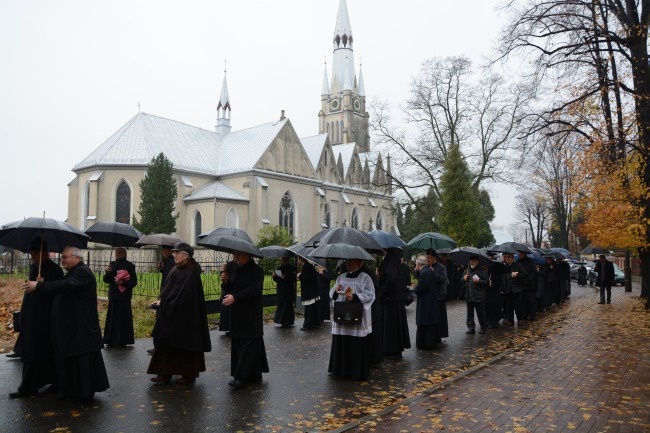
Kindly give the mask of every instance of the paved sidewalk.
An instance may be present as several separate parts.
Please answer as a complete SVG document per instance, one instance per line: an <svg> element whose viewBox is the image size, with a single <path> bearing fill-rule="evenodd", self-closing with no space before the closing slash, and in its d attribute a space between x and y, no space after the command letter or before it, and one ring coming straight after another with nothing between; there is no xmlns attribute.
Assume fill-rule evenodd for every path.
<svg viewBox="0 0 650 433"><path fill-rule="evenodd" d="M650 432L650 314L636 295L615 289L611 305L597 305L597 297L585 297L571 301L565 319L554 329L549 329L543 338L496 359L488 365L452 381L448 385L433 388L403 404L395 405L393 410L379 417L370 416L356 427L350 425L340 430L383 432L447 431L460 432Z"/></svg>
<svg viewBox="0 0 650 433"><path fill-rule="evenodd" d="M139 339L132 348L103 350L111 386L107 392L99 393L91 404L73 403L55 400L52 393L29 399L10 400L6 397L20 382L21 362L0 356L0 432L179 432L263 432L286 433L354 430L380 432L442 431L483 432L611 432L650 431L648 400L650 396L650 320L637 298L640 288L636 284L631 294L616 286L612 305L596 305L598 298L592 288L573 285L571 301L542 315L539 319L513 328L503 327L483 335L465 335L465 305L461 300L448 303L450 336L437 351L406 350L401 361L385 361L379 369L373 369L369 382L344 381L326 374L331 340L329 324L316 331L300 332L301 317L293 328L282 329L273 324L264 324L265 342L271 370L261 385L234 391L227 384L230 379L230 340L216 331L211 332L213 351L205 355L207 369L193 386L152 384L145 372L150 359L146 352L152 341ZM407 308L412 344L415 339L415 304Z"/></svg>

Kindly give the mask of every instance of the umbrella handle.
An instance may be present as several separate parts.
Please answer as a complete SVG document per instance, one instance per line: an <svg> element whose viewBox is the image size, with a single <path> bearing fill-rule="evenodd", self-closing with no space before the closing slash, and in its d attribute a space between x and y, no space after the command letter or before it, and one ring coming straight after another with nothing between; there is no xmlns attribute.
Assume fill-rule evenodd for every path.
<svg viewBox="0 0 650 433"><path fill-rule="evenodd" d="M41 237L40 250L38 266L37 282L41 277L41 269L42 263L43 245L43 237Z"/></svg>

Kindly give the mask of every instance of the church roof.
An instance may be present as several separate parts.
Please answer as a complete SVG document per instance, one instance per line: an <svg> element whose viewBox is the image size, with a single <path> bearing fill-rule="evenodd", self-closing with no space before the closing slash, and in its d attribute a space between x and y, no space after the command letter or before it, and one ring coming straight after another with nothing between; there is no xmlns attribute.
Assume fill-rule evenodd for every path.
<svg viewBox="0 0 650 433"><path fill-rule="evenodd" d="M356 144L357 143L354 142L350 143L332 145L333 152L335 153L335 160L339 161L338 160L340 154L343 165L343 178L347 177L347 173L352 161Z"/></svg>
<svg viewBox="0 0 650 433"><path fill-rule="evenodd" d="M218 174L227 174L251 169L260 158L284 126L289 120L285 118L274 122L265 124L237 131L227 135L223 138L220 162L218 170Z"/></svg>
<svg viewBox="0 0 650 433"><path fill-rule="evenodd" d="M368 162L369 173L370 177L370 181L372 182L378 164L379 152L375 151L371 151L369 152L365 152L359 153L360 161L362 167L365 167L366 161Z"/></svg>
<svg viewBox="0 0 650 433"><path fill-rule="evenodd" d="M76 171L95 166L147 166L161 151L173 164L175 169L214 175L218 166L219 156L219 137L214 132L191 126L183 123L144 113L138 113L87 157L72 169Z"/></svg>
<svg viewBox="0 0 650 433"><path fill-rule="evenodd" d="M315 171L317 169L323 150L326 144L327 137L327 133L320 134L308 137L300 138L300 140L305 150Z"/></svg>
<svg viewBox="0 0 650 433"><path fill-rule="evenodd" d="M174 169L200 174L218 175L251 170L288 120L285 119L230 133L223 138L217 133L172 120L144 113L138 113L85 159L74 167L72 171L101 166L147 166L161 151L173 163Z"/></svg>
<svg viewBox="0 0 650 433"><path fill-rule="evenodd" d="M221 199L226 200L249 201L249 198L232 189L220 181L213 181L195 191L189 196L184 199L185 202L209 199Z"/></svg>

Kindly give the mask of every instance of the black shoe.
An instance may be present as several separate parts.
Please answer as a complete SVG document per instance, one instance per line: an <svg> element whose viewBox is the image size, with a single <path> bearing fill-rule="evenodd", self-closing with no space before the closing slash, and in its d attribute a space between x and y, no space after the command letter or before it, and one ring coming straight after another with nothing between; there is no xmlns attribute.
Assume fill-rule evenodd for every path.
<svg viewBox="0 0 650 433"><path fill-rule="evenodd" d="M313 327L303 327L299 329L302 331L308 331L313 329Z"/></svg>
<svg viewBox="0 0 650 433"><path fill-rule="evenodd" d="M467 333L464 334L474 334L476 333L475 329L471 329L465 332Z"/></svg>
<svg viewBox="0 0 650 433"><path fill-rule="evenodd" d="M606 302L607 304L611 304L611 300L607 300Z"/></svg>
<svg viewBox="0 0 650 433"><path fill-rule="evenodd" d="M23 398L29 398L29 397L37 395L36 393L26 393L16 392L12 392L8 394L10 399Z"/></svg>
<svg viewBox="0 0 650 433"><path fill-rule="evenodd" d="M605 302L603 301L599 301L598 304L605 304Z"/></svg>
<svg viewBox="0 0 650 433"><path fill-rule="evenodd" d="M15 352L14 352L7 354L6 357L9 358L19 358L20 356L20 354Z"/></svg>
<svg viewBox="0 0 650 433"><path fill-rule="evenodd" d="M153 348L151 349L147 349L147 353L150 355L152 355L153 354L155 349Z"/></svg>
<svg viewBox="0 0 650 433"><path fill-rule="evenodd" d="M478 332L478 334L485 334L486 332L486 330L484 329L480 329Z"/></svg>
<svg viewBox="0 0 650 433"><path fill-rule="evenodd" d="M237 379L233 379L227 384L237 390L243 388L244 386L244 384L238 380Z"/></svg>

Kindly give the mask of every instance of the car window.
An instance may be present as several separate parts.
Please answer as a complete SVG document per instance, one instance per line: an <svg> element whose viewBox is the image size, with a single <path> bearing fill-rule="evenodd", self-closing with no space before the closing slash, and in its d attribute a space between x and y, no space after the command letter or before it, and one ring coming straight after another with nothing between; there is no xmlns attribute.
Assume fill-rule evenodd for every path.
<svg viewBox="0 0 650 433"><path fill-rule="evenodd" d="M613 264L613 265L615 272L622 272L622 271L617 264Z"/></svg>

